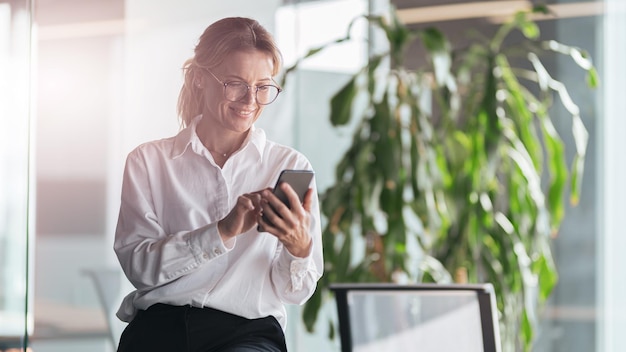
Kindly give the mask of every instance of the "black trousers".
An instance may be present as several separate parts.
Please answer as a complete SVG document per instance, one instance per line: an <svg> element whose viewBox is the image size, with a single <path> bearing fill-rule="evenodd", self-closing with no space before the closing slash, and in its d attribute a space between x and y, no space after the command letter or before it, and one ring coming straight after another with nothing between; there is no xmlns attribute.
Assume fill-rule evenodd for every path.
<svg viewBox="0 0 626 352"><path fill-rule="evenodd" d="M187 306L174 306L162 304L156 304L144 311L140 311L134 319L130 322L121 335L117 352L243 352L248 351L287 352L283 330L277 320L272 316L256 319L249 319L221 311L209 308L198 308Z"/></svg>

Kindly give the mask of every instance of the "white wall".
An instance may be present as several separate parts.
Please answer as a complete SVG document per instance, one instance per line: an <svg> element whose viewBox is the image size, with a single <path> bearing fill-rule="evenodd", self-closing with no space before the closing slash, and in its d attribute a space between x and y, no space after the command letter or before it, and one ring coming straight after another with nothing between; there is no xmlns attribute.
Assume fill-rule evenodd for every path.
<svg viewBox="0 0 626 352"><path fill-rule="evenodd" d="M603 235L599 237L598 256L600 262L598 279L599 305L598 343L597 350L610 352L626 350L626 341L622 334L626 327L626 276L623 271L626 266L626 257L623 252L626 247L626 237L624 233L624 199L626 199L626 167L624 153L626 142L624 135L626 131L624 88L626 80L626 70L623 65L626 60L626 47L623 34L626 33L626 3L622 0L605 0L604 55L604 71L602 89L604 93L603 116L598 140L602 142L599 155L603 157L598 177L602 186L599 199L602 228L597 232Z"/></svg>

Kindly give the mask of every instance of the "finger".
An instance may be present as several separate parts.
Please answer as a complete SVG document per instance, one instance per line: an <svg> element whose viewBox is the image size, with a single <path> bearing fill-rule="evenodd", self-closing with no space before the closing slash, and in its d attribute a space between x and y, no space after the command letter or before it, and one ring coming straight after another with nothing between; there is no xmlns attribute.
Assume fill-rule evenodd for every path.
<svg viewBox="0 0 626 352"><path fill-rule="evenodd" d="M264 210L273 210L274 213L280 214L281 212L281 208L288 209L287 205L284 204L272 191L268 190L262 192L262 205L264 206ZM270 205L273 209L267 209Z"/></svg>
<svg viewBox="0 0 626 352"><path fill-rule="evenodd" d="M282 218L276 214L276 213L268 203L265 200L264 211L257 217L257 221L259 226L260 231L269 233L281 240L282 234L285 231L281 229L284 225Z"/></svg>
<svg viewBox="0 0 626 352"><path fill-rule="evenodd" d="M258 205L256 207L254 203L259 204L260 200L260 197L252 194L243 194L237 198L237 201L236 206L249 211L253 211Z"/></svg>
<svg viewBox="0 0 626 352"><path fill-rule="evenodd" d="M276 232L276 230L271 222L265 220L267 219L269 220L266 213L262 212L258 214L257 221L257 229L261 232L267 232L272 234Z"/></svg>
<svg viewBox="0 0 626 352"><path fill-rule="evenodd" d="M248 198L249 198L252 203L254 207L254 210L258 212L262 212L262 206L261 202L262 200L262 196L261 191L257 191L259 192L254 192L244 195Z"/></svg>
<svg viewBox="0 0 626 352"><path fill-rule="evenodd" d="M284 182L279 185L287 198L289 207L291 210L300 211L301 205L302 207L301 201L297 194L292 187L288 183Z"/></svg>
<svg viewBox="0 0 626 352"><path fill-rule="evenodd" d="M305 211L310 212L312 207L313 197L314 193L312 188L309 188L306 193L304 197L303 203L303 207Z"/></svg>
<svg viewBox="0 0 626 352"><path fill-rule="evenodd" d="M250 217L250 214L253 214L255 208L252 199L247 195L240 195L237 199L236 203L232 210L218 223L218 227L221 234L229 238L233 237L247 230L255 219L254 217Z"/></svg>
<svg viewBox="0 0 626 352"><path fill-rule="evenodd" d="M286 206L279 200L275 203L273 203L277 205L271 205L271 200L265 199L261 200L262 207L262 211L264 216L267 221L264 222L269 223L272 227L276 227L280 225L282 221L282 217L276 209L276 206L281 206L286 209Z"/></svg>
<svg viewBox="0 0 626 352"><path fill-rule="evenodd" d="M299 214L304 212L300 203L297 195L290 185L286 183L279 185L279 186L285 195L288 204L286 204L273 193L264 193L264 198L268 201L271 206L274 213L283 220L291 219L291 222L293 222L293 217L298 216L295 214ZM270 218L270 221L274 221L274 220ZM296 204L292 207L291 204Z"/></svg>
<svg viewBox="0 0 626 352"><path fill-rule="evenodd" d="M244 194L238 198L237 205L235 206L236 210L232 213L236 213L235 217L239 219L235 220L240 223L242 228L244 231L255 225L257 222L257 216L262 213L261 200L260 195L256 194Z"/></svg>

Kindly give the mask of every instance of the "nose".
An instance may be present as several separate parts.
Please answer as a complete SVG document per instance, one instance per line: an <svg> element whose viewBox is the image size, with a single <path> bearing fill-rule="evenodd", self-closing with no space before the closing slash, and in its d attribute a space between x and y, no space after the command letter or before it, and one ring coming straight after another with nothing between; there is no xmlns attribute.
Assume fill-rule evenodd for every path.
<svg viewBox="0 0 626 352"><path fill-rule="evenodd" d="M248 88L245 95L239 100L246 103L256 102L256 87L248 87Z"/></svg>

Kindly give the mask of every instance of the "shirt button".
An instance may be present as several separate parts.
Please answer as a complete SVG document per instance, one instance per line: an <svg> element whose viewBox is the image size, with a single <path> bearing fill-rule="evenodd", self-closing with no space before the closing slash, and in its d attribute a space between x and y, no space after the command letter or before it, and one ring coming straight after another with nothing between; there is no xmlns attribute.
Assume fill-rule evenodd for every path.
<svg viewBox="0 0 626 352"><path fill-rule="evenodd" d="M221 250L219 248L215 248L213 252L217 255L221 254Z"/></svg>
<svg viewBox="0 0 626 352"><path fill-rule="evenodd" d="M207 253L203 253L203 257L204 259L208 259L209 258L209 254Z"/></svg>

